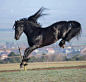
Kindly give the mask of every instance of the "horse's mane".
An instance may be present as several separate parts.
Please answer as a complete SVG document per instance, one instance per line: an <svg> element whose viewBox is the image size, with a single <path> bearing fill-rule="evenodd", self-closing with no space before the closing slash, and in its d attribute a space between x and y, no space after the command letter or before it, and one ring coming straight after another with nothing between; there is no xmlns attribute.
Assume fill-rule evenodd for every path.
<svg viewBox="0 0 86 82"><path fill-rule="evenodd" d="M43 14L42 15L43 11L47 8L41 7L36 13L28 18L28 20L32 21L30 20L38 22L37 21L37 19L44 15L45 15L47 14Z"/></svg>
<svg viewBox="0 0 86 82"><path fill-rule="evenodd" d="M37 26L41 26L40 23L37 22L37 19L47 14L43 14L43 11L47 8L41 7L35 14L29 17L28 16L28 21L34 22L32 23L34 24L35 22L35 26L37 23Z"/></svg>
<svg viewBox="0 0 86 82"><path fill-rule="evenodd" d="M31 23L33 25L37 27L41 27L40 23L37 22L37 19L47 14L43 14L43 11L47 8L41 7L35 14L27 18L23 18L18 21L27 21Z"/></svg>

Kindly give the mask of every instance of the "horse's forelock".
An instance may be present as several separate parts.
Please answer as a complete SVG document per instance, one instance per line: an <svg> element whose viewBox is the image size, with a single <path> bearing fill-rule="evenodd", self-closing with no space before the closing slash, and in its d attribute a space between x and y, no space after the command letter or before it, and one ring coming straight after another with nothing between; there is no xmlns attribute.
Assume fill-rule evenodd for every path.
<svg viewBox="0 0 86 82"><path fill-rule="evenodd" d="M14 24L12 29L15 30L15 24Z"/></svg>
<svg viewBox="0 0 86 82"><path fill-rule="evenodd" d="M15 30L15 22L12 29Z"/></svg>
<svg viewBox="0 0 86 82"><path fill-rule="evenodd" d="M15 30L15 27L18 21L19 20L15 21L15 22L12 29Z"/></svg>

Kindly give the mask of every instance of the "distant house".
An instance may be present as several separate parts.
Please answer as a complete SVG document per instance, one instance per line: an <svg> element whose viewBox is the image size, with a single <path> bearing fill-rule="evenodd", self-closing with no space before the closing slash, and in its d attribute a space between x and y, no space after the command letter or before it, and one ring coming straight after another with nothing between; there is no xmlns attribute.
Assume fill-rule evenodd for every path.
<svg viewBox="0 0 86 82"><path fill-rule="evenodd" d="M3 54L7 54L8 55L13 51L7 50L3 52L1 53Z"/></svg>
<svg viewBox="0 0 86 82"><path fill-rule="evenodd" d="M0 45L0 49L6 48L6 45Z"/></svg>
<svg viewBox="0 0 86 82"><path fill-rule="evenodd" d="M71 53L73 51L69 50L65 50L66 54Z"/></svg>
<svg viewBox="0 0 86 82"><path fill-rule="evenodd" d="M2 59L2 60L7 58L8 56L8 54L2 54L0 59Z"/></svg>
<svg viewBox="0 0 86 82"><path fill-rule="evenodd" d="M52 48L48 48L46 49L49 55L50 54L54 54L55 52L56 51Z"/></svg>
<svg viewBox="0 0 86 82"><path fill-rule="evenodd" d="M22 46L21 49L22 47L25 51L26 47L27 46Z"/></svg>
<svg viewBox="0 0 86 82"><path fill-rule="evenodd" d="M2 51L0 56L2 57L0 59L4 59L8 57L8 55L12 52L9 50L4 50L6 51Z"/></svg>
<svg viewBox="0 0 86 82"><path fill-rule="evenodd" d="M86 54L86 48L85 48L81 50L81 54Z"/></svg>
<svg viewBox="0 0 86 82"><path fill-rule="evenodd" d="M4 52L4 50L0 50L0 53Z"/></svg>

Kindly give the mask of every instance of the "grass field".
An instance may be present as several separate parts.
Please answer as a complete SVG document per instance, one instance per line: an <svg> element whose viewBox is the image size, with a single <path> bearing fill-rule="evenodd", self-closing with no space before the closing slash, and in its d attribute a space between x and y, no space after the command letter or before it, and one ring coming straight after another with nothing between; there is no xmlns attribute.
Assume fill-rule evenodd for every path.
<svg viewBox="0 0 86 82"><path fill-rule="evenodd" d="M33 69L40 68L44 68L57 67L57 68L60 67L65 67L78 66L86 66L86 61L62 61L60 62L42 62L32 63L28 63L28 66L25 67L28 69ZM0 64L0 71L7 70L20 70L20 64L18 63L14 64ZM24 70L23 67L22 70Z"/></svg>
<svg viewBox="0 0 86 82"><path fill-rule="evenodd" d="M1 72L0 73L0 82L86 82L86 69L84 68L79 69L79 68L66 69L62 69L54 70L55 69L51 70L34 70L30 71L32 70L26 71L21 71L20 69L19 64L0 64L0 71L3 71ZM54 67L56 68L61 67L65 67L80 66L86 66L86 61L66 61L62 62L43 62L37 63L39 62L35 63L28 63L28 66L25 68L30 69L45 68L50 68ZM13 71L13 72L11 71L7 72L3 70L20 70L20 71ZM22 70L24 70L23 68Z"/></svg>
<svg viewBox="0 0 86 82"><path fill-rule="evenodd" d="M75 69L66 69L52 70L47 70L33 71L25 71L11 72L1 72L0 75L0 82L86 82L86 69L82 68L84 69L79 69L73 68Z"/></svg>

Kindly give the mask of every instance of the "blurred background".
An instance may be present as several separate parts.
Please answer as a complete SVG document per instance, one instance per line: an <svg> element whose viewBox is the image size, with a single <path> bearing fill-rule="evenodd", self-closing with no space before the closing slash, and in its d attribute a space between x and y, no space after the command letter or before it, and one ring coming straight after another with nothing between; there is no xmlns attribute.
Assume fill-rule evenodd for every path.
<svg viewBox="0 0 86 82"><path fill-rule="evenodd" d="M85 34L86 28L85 29L86 23L86 6L85 2L86 2L85 0L81 1L83 0L52 0L54 1L50 0L41 0L43 1L37 0L3 0L3 1L1 0L0 7L0 45L5 44L7 43L5 42L12 42L16 43L19 42L23 42L27 43L26 36L23 34L20 39L21 40L17 41L14 38L14 31L12 29L13 25L15 21L15 20L19 20L21 18L26 18L32 15L36 12L42 7L44 7L48 9L43 12L47 14L49 14L45 16L40 18L38 21L39 22L40 22L43 28L50 25L55 22L59 21L63 21L74 20L80 22L82 26L82 35L79 41L76 40L76 39L71 41L72 44L77 45L84 45L86 44L85 39L86 41L86 32ZM77 43L75 42L77 41Z"/></svg>
<svg viewBox="0 0 86 82"><path fill-rule="evenodd" d="M65 21L74 20L80 22L82 27L82 34L79 40L75 39L73 39L68 43L66 43L66 46L71 46L71 47L67 47L64 49L58 47L59 40L57 43L51 45L46 48L45 46L44 48L35 50L31 55L48 55L52 54L57 56L59 56L58 57L54 57L57 61L61 58L61 60L65 60L63 59L62 59L65 55L69 58L75 56L76 59L76 54L80 55L79 56L83 56L84 59L85 57L84 61L86 58L86 56L84 56L82 55L86 55L86 26L86 0L54 0L1 0L0 3L0 49L4 49L4 48L8 49L11 48L13 49L18 47L19 45L22 49L23 47L22 54L24 51L24 49L28 47L27 39L25 35L26 34L22 34L21 38L17 42L14 38L14 34L15 32L12 28L14 24L15 20L18 20L22 18L26 18L32 15L38 11L41 7L43 7L48 8L42 13L49 14L47 15L42 17L37 21L41 23L42 27L43 28L44 28L56 22L61 21ZM18 50L0 50L0 55L2 58L2 60L9 56L11 55L9 54L16 56L15 54L16 53L19 53ZM72 54L73 55L68 55L68 54ZM15 52L15 53L11 53L11 52ZM77 47L72 47L74 46L76 46ZM56 58L60 58L58 59ZM83 45L85 46L82 46Z"/></svg>

